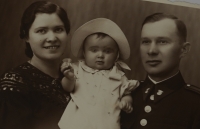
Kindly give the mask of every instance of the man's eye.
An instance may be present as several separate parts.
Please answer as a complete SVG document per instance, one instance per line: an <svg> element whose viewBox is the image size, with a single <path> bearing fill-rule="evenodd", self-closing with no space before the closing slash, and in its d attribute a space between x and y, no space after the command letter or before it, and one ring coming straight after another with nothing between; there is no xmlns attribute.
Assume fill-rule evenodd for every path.
<svg viewBox="0 0 200 129"><path fill-rule="evenodd" d="M63 32L65 30L62 28L56 28L55 31L57 33Z"/></svg>
<svg viewBox="0 0 200 129"><path fill-rule="evenodd" d="M169 42L166 40L159 40L158 43L161 44L165 44Z"/></svg>
<svg viewBox="0 0 200 129"><path fill-rule="evenodd" d="M144 44L148 44L152 41L148 40L142 40L141 43Z"/></svg>
<svg viewBox="0 0 200 129"><path fill-rule="evenodd" d="M41 29L36 32L38 33L45 34L46 32L46 30L45 29Z"/></svg>

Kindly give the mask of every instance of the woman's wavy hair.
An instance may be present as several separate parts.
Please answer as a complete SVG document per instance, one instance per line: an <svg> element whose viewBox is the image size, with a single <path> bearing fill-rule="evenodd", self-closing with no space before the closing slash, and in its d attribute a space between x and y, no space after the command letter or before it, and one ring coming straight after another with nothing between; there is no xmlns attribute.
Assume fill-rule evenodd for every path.
<svg viewBox="0 0 200 129"><path fill-rule="evenodd" d="M29 37L29 30L31 26L35 19L37 13L45 13L49 14L56 13L59 17L63 23L67 34L69 33L70 29L70 22L67 15L66 11L61 7L51 2L45 1L38 1L33 3L25 10L21 19L20 34L20 38L23 39L28 39ZM27 42L26 41L26 45L25 54L30 58L32 58L33 54L33 52L29 43Z"/></svg>

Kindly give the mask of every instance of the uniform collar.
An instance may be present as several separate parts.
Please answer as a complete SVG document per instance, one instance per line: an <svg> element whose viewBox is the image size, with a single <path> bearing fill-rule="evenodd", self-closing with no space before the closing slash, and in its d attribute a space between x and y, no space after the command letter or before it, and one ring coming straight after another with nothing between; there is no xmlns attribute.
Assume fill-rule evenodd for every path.
<svg viewBox="0 0 200 129"><path fill-rule="evenodd" d="M151 98L149 97L152 95L154 96L150 99L156 103L162 99L166 97L170 94L184 86L185 83L183 78L182 77L181 73L180 72L178 73L174 76L170 78L159 83L155 84L147 77L143 84L144 84L143 91L143 97L145 101L146 99L146 101Z"/></svg>
<svg viewBox="0 0 200 129"><path fill-rule="evenodd" d="M149 75L148 78L155 84L157 84L167 80L173 77L179 73L179 70L177 73L165 79L160 81L157 81L153 80Z"/></svg>

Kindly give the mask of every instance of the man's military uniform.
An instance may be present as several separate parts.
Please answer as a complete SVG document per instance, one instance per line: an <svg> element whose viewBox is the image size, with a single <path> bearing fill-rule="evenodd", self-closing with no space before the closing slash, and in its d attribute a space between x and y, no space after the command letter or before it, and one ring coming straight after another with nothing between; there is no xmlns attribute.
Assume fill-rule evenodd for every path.
<svg viewBox="0 0 200 129"><path fill-rule="evenodd" d="M122 113L121 123L122 125L122 129L200 129L200 88L185 83L180 72L178 74L171 78L157 84L155 84L147 77L145 81L140 83L142 84L132 93L133 101L133 112L130 114Z"/></svg>

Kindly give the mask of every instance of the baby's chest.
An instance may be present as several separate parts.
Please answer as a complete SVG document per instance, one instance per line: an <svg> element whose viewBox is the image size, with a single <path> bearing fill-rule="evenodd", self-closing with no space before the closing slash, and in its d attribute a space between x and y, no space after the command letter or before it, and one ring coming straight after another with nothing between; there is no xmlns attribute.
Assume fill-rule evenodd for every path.
<svg viewBox="0 0 200 129"><path fill-rule="evenodd" d="M111 80L102 74L98 73L94 74L85 74L80 78L76 80L76 89L77 93L81 94L91 102L93 101L96 102L102 102L100 101L109 102L113 102L118 101L119 97L119 95L121 83L116 83L116 82Z"/></svg>

